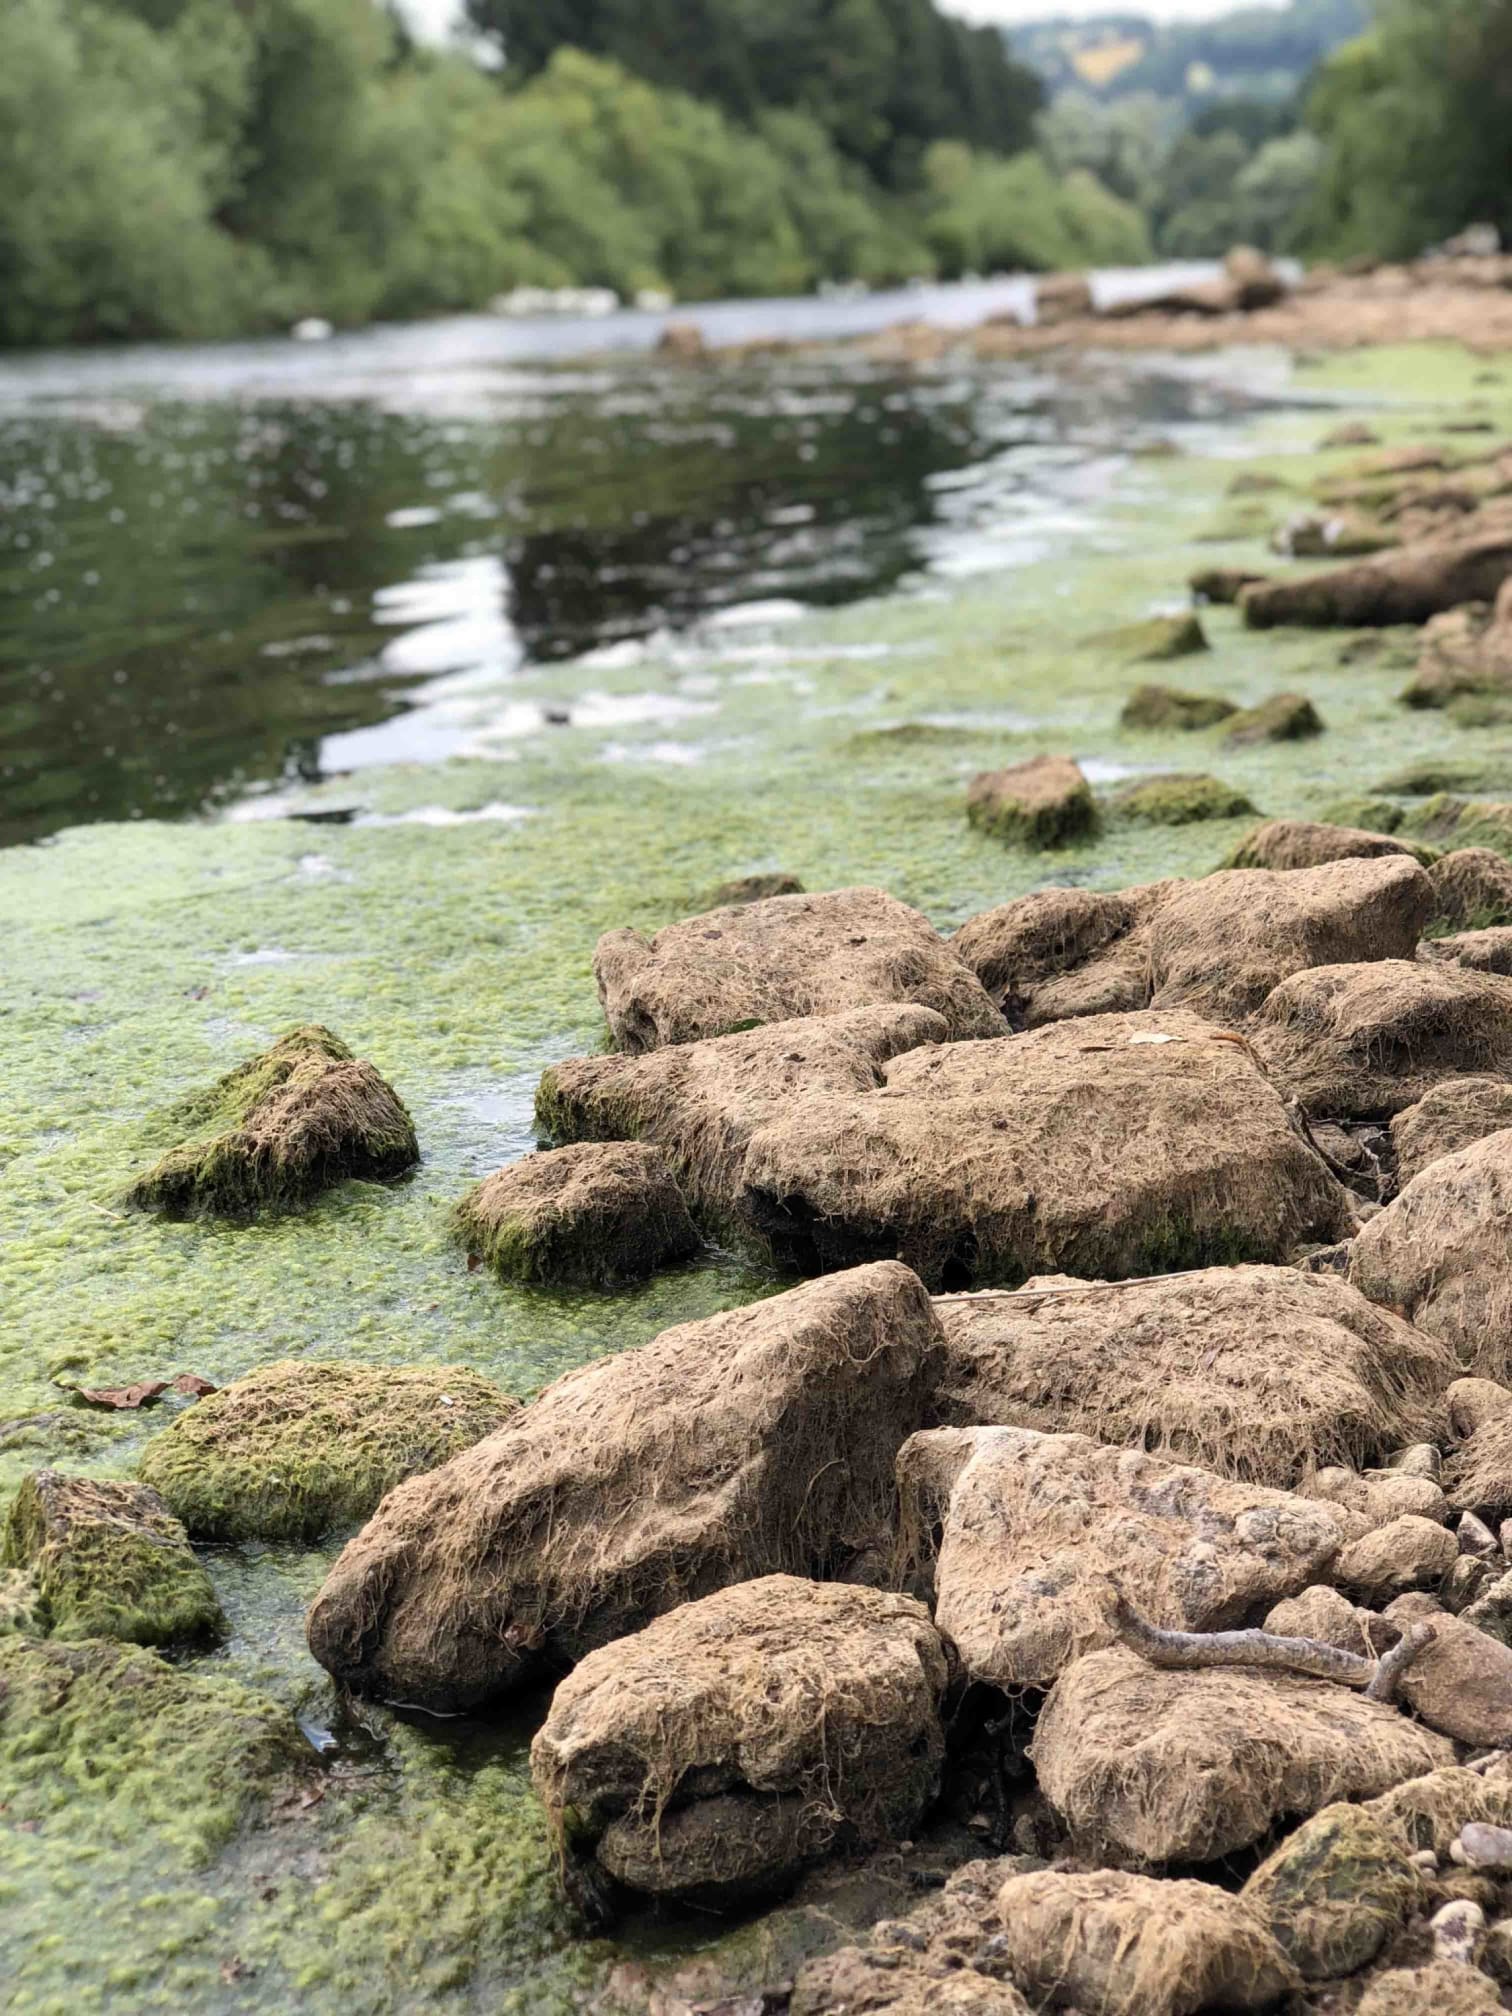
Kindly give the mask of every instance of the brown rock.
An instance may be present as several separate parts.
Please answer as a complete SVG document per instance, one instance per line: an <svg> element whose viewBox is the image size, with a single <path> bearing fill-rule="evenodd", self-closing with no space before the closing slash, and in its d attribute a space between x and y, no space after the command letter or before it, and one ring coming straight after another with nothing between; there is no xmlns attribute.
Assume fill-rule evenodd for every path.
<svg viewBox="0 0 1512 2016"><path fill-rule="evenodd" d="M1245 1884L1242 1899L1263 1917L1278 1945L1307 1980L1329 1980L1353 1974L1374 1959L1388 1940L1422 1906L1423 1882L1404 1846L1363 1807L1336 1803L1315 1814L1271 1853Z"/></svg>
<svg viewBox="0 0 1512 2016"><path fill-rule="evenodd" d="M1497 528L1409 546L1342 569L1292 580L1268 582L1245 590L1241 600L1246 622L1255 629L1286 625L1369 627L1428 622L1433 616L1467 602L1493 601L1512 571L1512 533Z"/></svg>
<svg viewBox="0 0 1512 2016"><path fill-rule="evenodd" d="M1502 2016L1503 2004L1492 1982L1475 1968L1451 1963L1438 1963L1411 1969L1395 1969L1379 1975L1371 1982L1358 2006L1357 2016L1480 2016Z"/></svg>
<svg viewBox="0 0 1512 2016"><path fill-rule="evenodd" d="M1040 849L1058 847L1092 833L1097 821L1091 788L1078 765L1069 758L1045 755L1003 770L981 773L972 780L967 801L967 818L975 828L1006 842Z"/></svg>
<svg viewBox="0 0 1512 2016"><path fill-rule="evenodd" d="M1404 1591L1436 1586L1458 1557L1457 1538L1442 1525L1418 1516L1404 1515L1354 1541L1337 1558L1331 1579L1369 1604L1381 1603Z"/></svg>
<svg viewBox="0 0 1512 2016"><path fill-rule="evenodd" d="M646 1276L666 1264L691 1257L702 1246L667 1157L660 1149L638 1143L583 1143L529 1156L499 1171L469 1192L457 1208L457 1230L469 1251L482 1257L501 1278L545 1283L582 1282L599 1285Z"/></svg>
<svg viewBox="0 0 1512 2016"><path fill-rule="evenodd" d="M1433 1162L1512 1126L1512 1081L1499 1077L1448 1078L1391 1121L1391 1137L1397 1152L1400 1182L1406 1185Z"/></svg>
<svg viewBox="0 0 1512 2016"><path fill-rule="evenodd" d="M1167 882L1111 893L1072 888L1040 890L966 921L951 941L952 948L976 974L1013 1029L1032 1029L1065 1019L1138 1010L1149 1006L1149 931L1161 903L1183 883Z"/></svg>
<svg viewBox="0 0 1512 2016"><path fill-rule="evenodd" d="M1276 820L1262 823L1240 842L1224 866L1237 869L1266 869L1284 872L1312 868L1343 860L1383 858L1404 855L1420 860L1419 849L1381 833L1341 826L1295 820Z"/></svg>
<svg viewBox="0 0 1512 2016"><path fill-rule="evenodd" d="M1285 742L1306 739L1324 732L1324 723L1307 696L1284 692L1235 715L1227 723L1224 740L1233 747L1245 747L1267 742ZM1243 591L1241 599L1246 605L1250 596L1265 592L1263 585Z"/></svg>
<svg viewBox="0 0 1512 2016"><path fill-rule="evenodd" d="M1503 1748L1512 1743L1512 1650L1461 1618L1450 1615L1425 1593L1401 1596L1389 1606L1384 1616L1398 1631L1414 1623L1426 1622L1434 1626L1434 1640L1410 1667L1401 1684L1401 1697L1429 1727L1475 1749Z"/></svg>
<svg viewBox="0 0 1512 2016"><path fill-rule="evenodd" d="M1490 848L1466 848L1444 855L1428 869L1435 890L1437 919L1458 931L1479 930L1512 924L1512 862Z"/></svg>

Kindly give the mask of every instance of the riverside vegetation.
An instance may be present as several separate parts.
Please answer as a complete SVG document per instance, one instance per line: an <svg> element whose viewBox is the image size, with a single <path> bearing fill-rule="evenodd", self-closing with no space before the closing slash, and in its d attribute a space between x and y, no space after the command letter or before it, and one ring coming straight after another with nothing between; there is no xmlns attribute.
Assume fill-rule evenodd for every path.
<svg viewBox="0 0 1512 2016"><path fill-rule="evenodd" d="M1341 415L1283 403L1222 431L1225 453L1137 457L1061 549L1013 571L816 615L782 632L776 671L824 676L823 707L777 707L733 657L693 764L596 763L572 740L307 785L282 820L78 827L2 861L9 953L1 1475L8 1503L0 1684L0 1946L17 2008L704 2008L734 1994L769 2010L1082 2009L1322 2008L1342 1991L1368 2012L1502 2008L1511 1849L1512 1314L1505 1294L1512 882L1503 630L1512 402L1494 353L1345 353L1293 381L1378 437L1331 447ZM1280 554L1297 515L1350 508L1381 532L1361 561ZM679 690L676 651L655 642L595 682ZM1132 778L1202 775L1221 793L1174 792L1167 824L1124 802ZM1232 735L1280 692L1312 709L1312 733ZM436 802L458 814L512 802L529 818L405 824ZM357 791L386 824L331 823ZM976 791L1025 820L967 822Z"/></svg>

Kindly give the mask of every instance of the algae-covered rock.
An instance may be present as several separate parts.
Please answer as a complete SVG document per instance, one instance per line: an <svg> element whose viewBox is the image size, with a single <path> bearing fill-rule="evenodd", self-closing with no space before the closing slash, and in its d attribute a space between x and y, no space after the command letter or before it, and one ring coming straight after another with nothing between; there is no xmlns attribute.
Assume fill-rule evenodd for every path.
<svg viewBox="0 0 1512 2016"><path fill-rule="evenodd" d="M1405 1591L1436 1586L1457 1558L1459 1550L1455 1536L1440 1523L1420 1515L1406 1514L1354 1540L1340 1555L1332 1570L1332 1580L1368 1605L1383 1603Z"/></svg>
<svg viewBox="0 0 1512 2016"><path fill-rule="evenodd" d="M46 1607L36 1576L29 1568L0 1568L0 1638L13 1635L32 1637L45 1636L47 1628Z"/></svg>
<svg viewBox="0 0 1512 2016"><path fill-rule="evenodd" d="M1119 717L1122 726L1137 730L1196 732L1218 725L1239 711L1234 703L1220 696L1196 693L1160 684L1151 683L1138 686L1125 703Z"/></svg>
<svg viewBox="0 0 1512 2016"><path fill-rule="evenodd" d="M1368 1465L1405 1441L1444 1434L1443 1394L1455 1370L1452 1354L1334 1276L1304 1274L1288 1267L1226 1266L1108 1289L940 1299L937 1303L948 1355L936 1402L938 1418L960 1427L1004 1423L1153 1452L1227 1476L1286 1489L1302 1488L1332 1465Z"/></svg>
<svg viewBox="0 0 1512 2016"><path fill-rule="evenodd" d="M1334 1979L1352 1974L1372 1960L1398 1928L1420 1908L1423 1882L1404 1845L1362 1806L1336 1803L1315 1814L1268 1857L1246 1883L1242 1896L1266 1922L1279 1945L1305 1979Z"/></svg>
<svg viewBox="0 0 1512 2016"><path fill-rule="evenodd" d="M1270 2008L1299 1986L1293 1967L1250 1901L1205 1883L1168 1881L1110 1870L1088 1873L1047 1870L1009 1877L997 1901L1002 1928L994 1943L1015 1982L1042 2007L1073 2007L1085 2016L1192 2016L1207 2010L1246 2011Z"/></svg>
<svg viewBox="0 0 1512 2016"><path fill-rule="evenodd" d="M1512 861L1490 848L1461 848L1437 859L1429 871L1437 902L1436 925L1458 931L1475 931L1512 924Z"/></svg>
<svg viewBox="0 0 1512 2016"><path fill-rule="evenodd" d="M1452 1504L1461 1511L1471 1511L1496 1528L1512 1514L1512 1411L1503 1410L1481 1418L1446 1462L1444 1483ZM1468 1381L1458 1383L1490 1386L1491 1382Z"/></svg>
<svg viewBox="0 0 1512 2016"><path fill-rule="evenodd" d="M1299 1100L1309 1114L1336 1119L1389 1119L1425 1097L1434 1087L1451 1078L1512 1072L1512 980L1444 965L1416 962L1384 949L1365 963L1332 964L1321 961L1311 970L1296 972L1271 991L1251 1026L1250 1039L1272 1081Z"/></svg>
<svg viewBox="0 0 1512 2016"><path fill-rule="evenodd" d="M1261 573L1238 567L1214 567L1199 570L1190 577L1189 590L1198 601L1220 606L1231 606L1237 603L1245 589L1265 581L1268 577ZM1225 713L1238 711L1225 703Z"/></svg>
<svg viewBox="0 0 1512 2016"><path fill-rule="evenodd" d="M795 876L779 871L751 873L722 883L709 892L703 907L709 910L731 907L781 896L804 895L806 891L801 880Z"/></svg>
<svg viewBox="0 0 1512 2016"><path fill-rule="evenodd" d="M1493 600L1512 572L1512 534L1495 525L1455 538L1422 542L1337 570L1251 586L1242 593L1241 604L1247 624L1258 629L1281 625L1371 627L1426 622L1435 615L1464 603Z"/></svg>
<svg viewBox="0 0 1512 2016"><path fill-rule="evenodd" d="M560 1379L500 1430L435 1473L397 1488L338 1560L308 1616L310 1649L336 1677L363 1690L445 1710L473 1706L641 1627L663 1612L729 1585L776 1572L831 1577L892 1530L895 1451L921 1422L939 1365L940 1331L924 1286L902 1266L869 1266L665 1332L649 1344L591 1363Z"/></svg>
<svg viewBox="0 0 1512 2016"><path fill-rule="evenodd" d="M1399 1179L1404 1186L1435 1161L1505 1129L1512 1129L1512 1081L1502 1077L1475 1076L1447 1079L1429 1090L1422 1099L1393 1118L1390 1130L1398 1161Z"/></svg>
<svg viewBox="0 0 1512 2016"><path fill-rule="evenodd" d="M1372 1980L1357 2008L1357 2016L1503 2016L1505 2006L1495 1984L1475 1967L1454 1962L1437 1962L1422 1967L1388 1970Z"/></svg>
<svg viewBox="0 0 1512 2016"><path fill-rule="evenodd" d="M1325 725L1311 701L1305 695L1283 692L1236 714L1227 721L1224 740L1232 747L1244 747L1269 742L1287 742L1306 739L1323 733Z"/></svg>
<svg viewBox="0 0 1512 2016"><path fill-rule="evenodd" d="M1447 851L1483 847L1512 856L1512 803L1501 800L1467 798L1450 792L1437 793L1405 814L1402 828Z"/></svg>
<svg viewBox="0 0 1512 2016"><path fill-rule="evenodd" d="M1071 1435L1046 1435L1015 1427L970 1427L924 1432L907 1441L898 1457L903 1532L912 1539L913 1565L933 1585L936 1621L956 1649L970 1677L1001 1689L1048 1686L1080 1655L1118 1642L1110 1611L1110 1577L1142 1615L1163 1628L1206 1631L1233 1628L1255 1607L1301 1590L1329 1568L1345 1534L1327 1505Z"/></svg>
<svg viewBox="0 0 1512 2016"><path fill-rule="evenodd" d="M625 928L601 936L594 954L594 972L603 1009L617 1048L633 1055L804 1016L821 1016L872 1005L917 1004L943 1015L952 1037L1000 1034L1001 1024L979 984L920 913L878 888L855 888L814 895L783 896L736 905L664 928L649 938Z"/></svg>
<svg viewBox="0 0 1512 2016"><path fill-rule="evenodd" d="M1078 765L1068 757L1045 755L1002 770L981 773L972 780L967 797L967 818L973 827L1007 843L1044 849L1062 846L1093 833L1098 819L1090 785Z"/></svg>
<svg viewBox="0 0 1512 2016"><path fill-rule="evenodd" d="M311 1025L293 1031L176 1111L175 1119L188 1130L186 1138L136 1181L128 1195L129 1204L178 1216L211 1215L243 1217L297 1206L346 1178L389 1182L414 1166L419 1154L413 1123L399 1098L371 1064L357 1060L330 1031Z"/></svg>
<svg viewBox="0 0 1512 2016"><path fill-rule="evenodd" d="M1271 548L1280 555L1295 558L1357 558L1398 547L1402 542L1401 532L1362 512L1344 509L1333 511L1302 511L1292 514L1272 533Z"/></svg>
<svg viewBox="0 0 1512 2016"><path fill-rule="evenodd" d="M1404 809L1388 798L1367 794L1345 795L1333 800L1319 811L1319 819L1323 824L1376 834L1394 834L1404 820Z"/></svg>
<svg viewBox="0 0 1512 2016"><path fill-rule="evenodd" d="M1031 2016L1030 2006L1014 1986L952 1962L939 1962L907 1952L849 1947L806 1963L796 1974L788 2016Z"/></svg>
<svg viewBox="0 0 1512 2016"><path fill-rule="evenodd" d="M1417 672L1402 696L1410 706L1443 708L1464 695L1504 694L1512 690L1512 592L1505 584L1496 603L1478 602L1449 609L1429 621L1422 632Z"/></svg>
<svg viewBox="0 0 1512 2016"><path fill-rule="evenodd" d="M67 1476L55 1470L37 1470L24 1479L10 1509L0 1556L6 1566L28 1570L34 1575L48 1629L56 1639L116 1638L144 1645L166 1645L216 1634L225 1622L208 1573L192 1552L185 1529L156 1491L145 1485Z"/></svg>
<svg viewBox="0 0 1512 2016"><path fill-rule="evenodd" d="M1092 645L1131 663L1167 661L1204 652L1210 648L1199 618L1191 612L1166 616L1159 616L1104 632L1089 640Z"/></svg>
<svg viewBox="0 0 1512 2016"><path fill-rule="evenodd" d="M653 1146L633 1143L584 1143L532 1155L495 1173L467 1194L457 1208L457 1231L470 1253L480 1256L500 1278L531 1282L606 1285L651 1274L663 1265L691 1257L702 1245L666 1154Z"/></svg>
<svg viewBox="0 0 1512 2016"><path fill-rule="evenodd" d="M973 969L1014 1029L1031 1029L1066 1019L1132 1011L1149 1006L1149 937L1155 914L1166 897L1184 884L1172 881L1114 892L1096 892L1079 888L1044 888L967 920L951 940L954 949Z"/></svg>
<svg viewBox="0 0 1512 2016"><path fill-rule="evenodd" d="M1456 934L1430 941L1421 949L1425 956L1470 970L1512 977L1512 927L1500 926Z"/></svg>
<svg viewBox="0 0 1512 2016"><path fill-rule="evenodd" d="M1203 821L1253 816L1256 808L1243 792L1203 773L1173 773L1145 778L1120 789L1110 802L1120 816L1144 824L1181 825Z"/></svg>
<svg viewBox="0 0 1512 2016"><path fill-rule="evenodd" d="M145 1446L138 1469L196 1538L208 1540L308 1540L369 1515L387 1492L405 1479L435 1468L501 1426L515 1410L515 1403L490 1382L464 1367L374 1367L361 1363L284 1361L260 1369L201 1400Z"/></svg>
<svg viewBox="0 0 1512 2016"><path fill-rule="evenodd" d="M1092 1652L1059 1679L1040 1715L1032 1750L1041 1789L1076 1837L1152 1863L1212 1861L1260 1841L1283 1816L1310 1815L1333 1801L1374 1797L1405 1781L1454 1762L1453 1744L1413 1723L1398 1710L1332 1683L1290 1674L1233 1667L1180 1672L1157 1670L1126 1649Z"/></svg>
<svg viewBox="0 0 1512 2016"><path fill-rule="evenodd" d="M923 1606L905 1596L778 1575L731 1587L686 1605L588 1656L558 1688L531 1751L532 1775L560 1844L575 1857L590 1855L620 1884L635 1892L718 1906L758 1898L824 1855L908 1838L937 1790L945 1743L940 1711L949 1672L944 1648Z"/></svg>
<svg viewBox="0 0 1512 2016"><path fill-rule="evenodd" d="M1405 855L1423 862L1426 852L1406 842L1394 840L1385 832L1300 820L1275 820L1262 823L1239 841L1223 865L1229 869L1303 870L1349 859L1374 859Z"/></svg>
<svg viewBox="0 0 1512 2016"><path fill-rule="evenodd" d="M4 1785L8 1825L47 1823L87 1802L92 1818L128 1842L139 1842L144 1827L153 1827L156 1855L167 1845L191 1861L206 1861L234 1835L245 1814L269 1803L282 1784L313 1769L315 1757L286 1708L228 1679L169 1664L152 1651L96 1640L73 1643L0 1638L0 1780Z"/></svg>
<svg viewBox="0 0 1512 2016"><path fill-rule="evenodd" d="M1451 1847L1467 1824L1480 1823L1503 1826L1512 1824L1512 1786L1504 1763L1479 1772L1451 1765L1438 1767L1422 1775L1407 1778L1388 1791L1370 1800L1364 1810L1412 1853L1430 1851L1441 1861L1448 1859Z"/></svg>

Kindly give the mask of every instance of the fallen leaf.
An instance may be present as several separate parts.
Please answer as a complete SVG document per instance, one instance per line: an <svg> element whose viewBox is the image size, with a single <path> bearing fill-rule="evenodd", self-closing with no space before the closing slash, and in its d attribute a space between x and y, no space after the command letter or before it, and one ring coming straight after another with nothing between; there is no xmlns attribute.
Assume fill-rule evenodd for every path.
<svg viewBox="0 0 1512 2016"><path fill-rule="evenodd" d="M147 1381L113 1389L88 1389L80 1387L71 1389L76 1399L90 1406L112 1411L134 1411L157 1401L166 1388L166 1381Z"/></svg>
<svg viewBox="0 0 1512 2016"><path fill-rule="evenodd" d="M177 1393L196 1399L206 1397L219 1390L213 1383L199 1375L189 1372L177 1374L172 1383L172 1389Z"/></svg>

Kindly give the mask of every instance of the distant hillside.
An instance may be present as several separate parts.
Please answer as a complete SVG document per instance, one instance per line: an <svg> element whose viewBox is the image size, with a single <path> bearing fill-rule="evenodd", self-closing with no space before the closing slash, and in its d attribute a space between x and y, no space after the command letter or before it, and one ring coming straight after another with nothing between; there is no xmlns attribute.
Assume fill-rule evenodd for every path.
<svg viewBox="0 0 1512 2016"><path fill-rule="evenodd" d="M1293 94L1324 56L1365 29L1368 0L1292 0L1288 7L1249 6L1201 23L1160 26L1138 13L1114 13L1088 20L1049 19L1006 31L1015 55L1042 75L1049 95L1073 89L1109 100L1138 92L1184 101L1193 109L1215 97L1284 98Z"/></svg>

